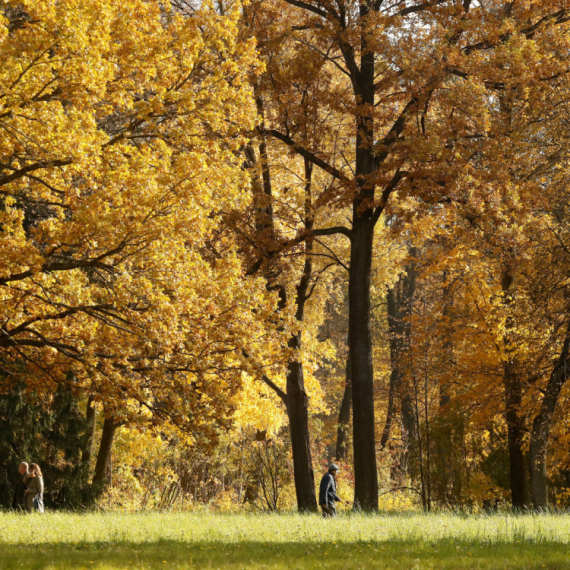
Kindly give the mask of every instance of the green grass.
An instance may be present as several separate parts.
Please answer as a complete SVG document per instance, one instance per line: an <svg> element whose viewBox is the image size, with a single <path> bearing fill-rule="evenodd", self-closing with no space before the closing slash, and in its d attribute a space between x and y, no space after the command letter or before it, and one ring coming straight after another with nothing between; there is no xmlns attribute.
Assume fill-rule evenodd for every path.
<svg viewBox="0 0 570 570"><path fill-rule="evenodd" d="M166 514L54 514L43 515L0 514L0 569L107 569L130 568L144 569L185 568L259 569L372 568L487 568L570 569L570 516L560 515L483 516L427 515L344 515L335 520L324 520L315 515L306 516L291 514L276 515Z"/></svg>

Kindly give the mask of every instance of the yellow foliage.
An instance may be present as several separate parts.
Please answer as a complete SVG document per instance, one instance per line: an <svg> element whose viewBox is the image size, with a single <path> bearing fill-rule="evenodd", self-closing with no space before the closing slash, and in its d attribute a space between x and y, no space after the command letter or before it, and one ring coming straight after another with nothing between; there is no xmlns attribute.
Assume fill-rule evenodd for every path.
<svg viewBox="0 0 570 570"><path fill-rule="evenodd" d="M253 127L256 113L248 80L261 69L252 42L238 37L239 3L220 16L207 2L190 15L156 0L84 2L4 1L0 49L0 112L1 118L0 167L0 316L3 326L0 336L5 365L15 381L24 379L31 391L50 391L69 369L75 373L72 389L94 394L108 413L120 420L170 421L178 426L215 436L212 421L227 424L231 415L230 399L240 387L242 369L252 370L274 350L277 336L262 323L274 311L274 296L266 291L262 279L245 277L234 243L226 237L217 240L218 212L242 206L247 181L235 152L245 141L241 134ZM247 344L250 357L245 359L241 350Z"/></svg>

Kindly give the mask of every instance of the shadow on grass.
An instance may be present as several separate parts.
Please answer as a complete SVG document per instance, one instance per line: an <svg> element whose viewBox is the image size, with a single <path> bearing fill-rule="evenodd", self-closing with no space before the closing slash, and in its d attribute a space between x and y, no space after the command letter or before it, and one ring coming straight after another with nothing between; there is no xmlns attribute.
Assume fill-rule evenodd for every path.
<svg viewBox="0 0 570 570"><path fill-rule="evenodd" d="M356 542L352 543L310 542L296 542L280 543L245 541L238 543L208 542L189 542L169 540L140 543L126 542L96 543L49 543L38 545L0 545L0 568L4 570L21 569L41 570L70 569L115 569L132 568L153 570L157 569L208 568L233 569L252 568L256 569L283 568L308 569L319 568L341 568L345 569L392 568L418 569L423 568L471 568L570 569L570 547L559 543L477 544L446 539L434 542Z"/></svg>

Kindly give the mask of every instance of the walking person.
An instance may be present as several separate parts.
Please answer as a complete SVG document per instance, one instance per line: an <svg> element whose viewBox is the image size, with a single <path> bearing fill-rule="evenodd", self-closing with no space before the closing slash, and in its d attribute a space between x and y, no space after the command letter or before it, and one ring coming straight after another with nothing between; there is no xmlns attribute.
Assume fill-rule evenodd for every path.
<svg viewBox="0 0 570 570"><path fill-rule="evenodd" d="M28 474L28 467L29 467L27 462L21 462L18 467L18 477L15 484L14 489L14 494L12 506L13 510L20 510L20 511L25 509L25 496L26 486L25 479Z"/></svg>
<svg viewBox="0 0 570 570"><path fill-rule="evenodd" d="M44 485L42 473L38 464L32 463L29 468L29 471L24 480L27 487L25 494L25 507L29 512L36 511L43 513L44 511L43 497Z"/></svg>
<svg viewBox="0 0 570 570"><path fill-rule="evenodd" d="M338 471L338 466L334 464L329 465L328 472L321 478L319 493L319 502L322 512L324 518L337 516L335 501L342 501L336 494L336 486L335 477Z"/></svg>

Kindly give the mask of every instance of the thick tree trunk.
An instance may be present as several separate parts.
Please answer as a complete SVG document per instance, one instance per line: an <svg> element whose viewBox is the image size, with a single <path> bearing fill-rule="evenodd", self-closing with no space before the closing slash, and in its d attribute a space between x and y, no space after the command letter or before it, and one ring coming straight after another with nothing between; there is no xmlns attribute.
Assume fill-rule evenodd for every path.
<svg viewBox="0 0 570 570"><path fill-rule="evenodd" d="M369 511L378 509L378 478L376 456L374 390L373 349L371 332L370 293L374 229L376 221L374 215L375 183L373 177L376 167L374 116L372 112L375 100L374 78L375 68L375 55L368 44L368 34L365 23L370 15L371 3L360 2L359 17L362 23L360 42L360 70L354 70L352 79L356 103L361 106L361 113L356 118L355 178L357 186L357 193L353 201L352 218L352 231L349 276L349 349L351 355L353 410L353 441L355 484L354 507Z"/></svg>
<svg viewBox="0 0 570 570"><path fill-rule="evenodd" d="M378 510L378 476L376 462L373 373L370 304L370 288L374 227L390 196L397 186L403 175L398 167L389 183L383 188L381 197L375 196L380 168L391 154L390 147L397 141L405 126L407 118L420 101L415 97L409 101L384 137L375 131L374 116L375 110L375 46L369 43L370 36L371 13L379 11L380 3L367 0L357 6L360 29L360 45L355 48L340 26L334 40L343 54L353 88L355 111L355 143L354 186L349 186L352 193L352 229L339 232L350 236L351 244L349 275L349 348L351 356L353 413L353 440L355 483L355 507L367 510ZM343 182L347 181L341 173L334 168L323 166L323 160L281 133L271 131L273 135L293 148L302 156L309 159ZM345 21L347 14L341 6L341 16L324 4L318 10L308 3L286 0L291 4L298 6L308 11L331 16L331 22L335 19ZM427 96L436 87L433 81Z"/></svg>
<svg viewBox="0 0 570 570"><path fill-rule="evenodd" d="M337 439L335 457L339 460L346 460L348 453L348 442L349 426L352 403L352 387L350 363L350 354L348 355L346 369L346 382L343 397L339 411L337 434Z"/></svg>
<svg viewBox="0 0 570 570"><path fill-rule="evenodd" d="M530 440L530 458L531 490L533 509L542 510L548 508L547 483L547 451L552 419L557 405L561 390L567 379L568 375L567 364L570 341L570 337L567 335L559 358L551 374L539 412L533 423Z"/></svg>
<svg viewBox="0 0 570 570"><path fill-rule="evenodd" d="M102 435L93 479L93 483L104 482L108 482L108 475L110 464L113 441L116 431L120 424L111 418L106 418L104 422Z"/></svg>
<svg viewBox="0 0 570 570"><path fill-rule="evenodd" d="M505 401L505 416L507 427L509 458L512 507L517 508L523 508L527 507L526 464L523 449L524 428L522 419L519 414L522 401L522 388L518 376L512 369L511 363L506 363L504 371Z"/></svg>
<svg viewBox="0 0 570 570"><path fill-rule="evenodd" d="M355 482L354 507L369 511L378 509L378 483L375 440L375 422L372 348L370 313L370 285L373 235L373 226L370 220L362 219L355 208L349 279L349 350L351 355L353 410L353 439Z"/></svg>
<svg viewBox="0 0 570 570"><path fill-rule="evenodd" d="M294 477L298 509L302 511L314 511L318 510L310 444L308 416L308 398L305 390L303 366L300 358L291 361L288 366L286 382L287 387L285 397L290 429L294 471ZM297 306L296 317L299 322L303 321L306 298L306 293L311 273L311 261L308 255L304 269L304 273L297 288ZM299 352L301 348L301 332L291 336L288 343L289 347ZM287 305L287 294L285 288L279 284L278 288L279 296L279 309L284 310Z"/></svg>

